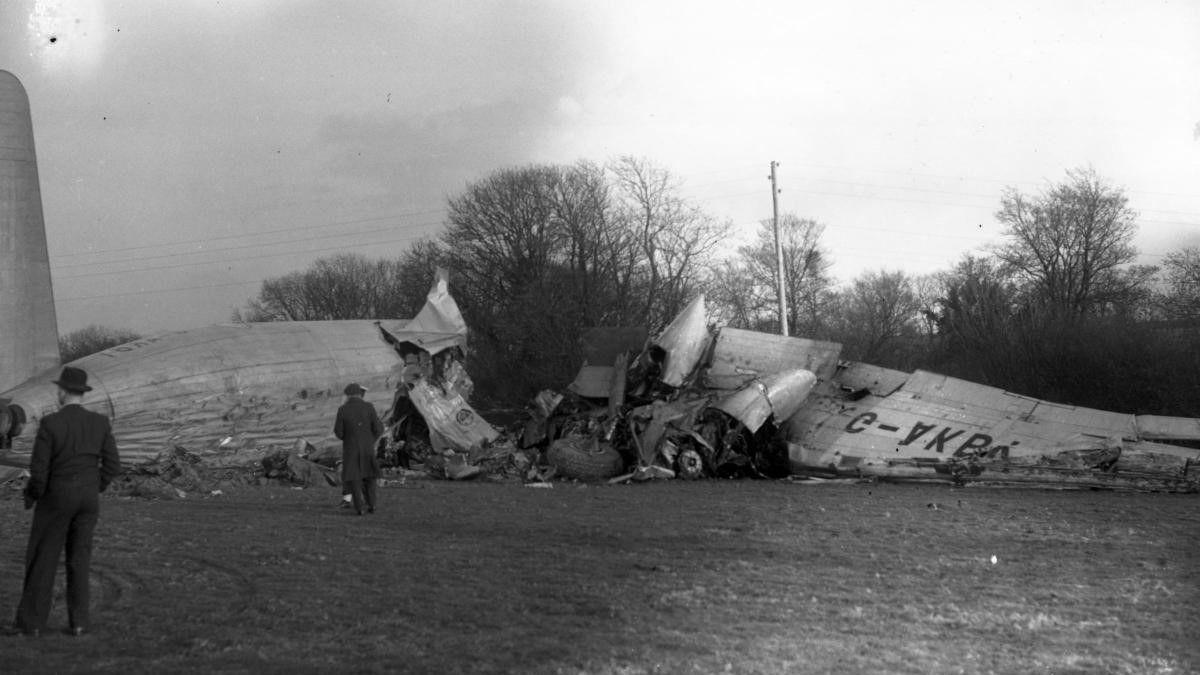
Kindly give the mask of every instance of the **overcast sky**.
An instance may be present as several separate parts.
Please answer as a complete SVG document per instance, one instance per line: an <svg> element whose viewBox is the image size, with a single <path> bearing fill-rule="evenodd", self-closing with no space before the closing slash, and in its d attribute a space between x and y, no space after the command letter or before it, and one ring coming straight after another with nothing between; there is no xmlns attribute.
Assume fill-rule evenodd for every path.
<svg viewBox="0 0 1200 675"><path fill-rule="evenodd" d="M1137 245L1150 265L1171 249L1200 243L1200 1L836 2L453 2L253 0L4 0L0 5L0 67L20 78L30 97L60 332L96 324L146 333L223 322L257 292L261 279L303 269L317 258L345 250L376 257L397 255L415 239L440 232L446 198L496 169L535 162L603 161L623 154L648 158L684 180L685 194L747 236L771 211L769 163L779 161L780 209L823 222L839 281L879 268L925 273L948 268L964 254L999 239L994 215L1006 184L1033 193L1087 164L1127 193L1141 217Z"/></svg>

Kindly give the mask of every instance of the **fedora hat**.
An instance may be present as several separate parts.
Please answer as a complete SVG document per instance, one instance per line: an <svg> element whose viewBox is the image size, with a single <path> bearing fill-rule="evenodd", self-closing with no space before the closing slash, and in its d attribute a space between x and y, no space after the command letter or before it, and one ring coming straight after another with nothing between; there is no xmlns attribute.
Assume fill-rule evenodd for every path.
<svg viewBox="0 0 1200 675"><path fill-rule="evenodd" d="M361 395L365 394L366 389L357 383L351 383L346 386L344 390L344 394L348 396Z"/></svg>
<svg viewBox="0 0 1200 675"><path fill-rule="evenodd" d="M52 381L58 386L67 391L79 394L93 390L87 383L87 373L82 369L69 366L65 366L62 371L59 379Z"/></svg>

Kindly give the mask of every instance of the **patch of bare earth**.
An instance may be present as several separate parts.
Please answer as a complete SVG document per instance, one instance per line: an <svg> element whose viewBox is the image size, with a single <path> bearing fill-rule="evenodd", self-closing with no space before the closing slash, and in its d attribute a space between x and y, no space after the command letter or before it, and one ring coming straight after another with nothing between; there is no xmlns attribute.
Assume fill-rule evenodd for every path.
<svg viewBox="0 0 1200 675"><path fill-rule="evenodd" d="M380 513L359 518L340 508L336 489L245 488L199 499L160 501L105 497L95 553L94 636L0 637L4 672L277 672L788 673L863 672L916 673L1184 673L1200 671L1200 503L1196 496L867 484L804 486L783 482L725 481L609 486L556 485L549 490L504 484L410 481L406 486L382 488ZM11 617L17 603L29 514L12 498L0 501L0 611ZM66 624L61 572L52 629Z"/></svg>

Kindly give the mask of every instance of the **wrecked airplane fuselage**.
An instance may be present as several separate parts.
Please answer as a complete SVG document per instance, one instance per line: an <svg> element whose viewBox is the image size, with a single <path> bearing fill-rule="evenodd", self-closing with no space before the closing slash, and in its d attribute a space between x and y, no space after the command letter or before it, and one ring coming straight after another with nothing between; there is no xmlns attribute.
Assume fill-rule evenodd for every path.
<svg viewBox="0 0 1200 675"><path fill-rule="evenodd" d="M1200 487L1200 449L1150 440L1196 441L1200 436L1183 418L1142 417L1048 402L929 372L905 373L855 364L844 364L824 389L790 419L785 431L789 446L789 460L795 472L814 475L850 475L890 479L946 481L961 484L972 483L1096 487L1192 491ZM1143 418L1150 434L1143 433Z"/></svg>
<svg viewBox="0 0 1200 675"><path fill-rule="evenodd" d="M135 466L153 461L162 452L181 447L198 456L233 455L247 448L293 447L299 438L317 442L332 439L332 421L343 400L341 390L352 380L366 388L365 399L384 411L392 405L397 393L416 387L413 399L428 420L431 430L456 440L462 434L494 435L489 426L477 420L465 401L470 380L450 355L465 345L467 331L456 303L448 293L446 273L440 269L420 313L410 321L301 321L218 325L138 339L71 362L88 373L93 390L84 397L84 406L110 417L125 465ZM0 395L24 413L26 431L13 439L11 451L0 458L7 464L28 465L33 436L41 417L56 410L55 367ZM439 370L437 382L427 382L414 354L423 354Z"/></svg>
<svg viewBox="0 0 1200 675"><path fill-rule="evenodd" d="M368 389L366 400L385 407L390 404L402 364L374 321L317 321L219 325L143 338L71 362L88 372L93 389L84 398L84 406L110 417L125 464L134 465L152 460L160 451L180 445L200 455L230 451L245 445L292 445L296 438L321 439L329 435L345 382L356 380ZM59 371L55 367L0 395L23 409L28 420L25 433L14 439L11 460L27 459L39 418L58 409L54 381Z"/></svg>
<svg viewBox="0 0 1200 675"><path fill-rule="evenodd" d="M831 476L969 484L1083 487L1200 492L1200 419L1155 416L1136 416L1052 403L925 371L909 373L839 360L841 344L725 328L701 336L695 316L704 303L696 301L630 364L626 405L615 411L602 407L602 387L592 387L593 408L582 415L590 420L584 433L601 434L625 455L634 477L727 475L729 466L743 465L750 475L764 475L782 459L790 473L801 476ZM665 365L659 370L637 368L647 362ZM581 412L572 409L563 417L578 420Z"/></svg>

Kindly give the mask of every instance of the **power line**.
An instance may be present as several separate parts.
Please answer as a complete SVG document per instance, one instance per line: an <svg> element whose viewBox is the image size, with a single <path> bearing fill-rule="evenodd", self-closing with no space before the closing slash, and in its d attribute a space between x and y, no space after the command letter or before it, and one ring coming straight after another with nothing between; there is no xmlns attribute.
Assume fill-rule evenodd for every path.
<svg viewBox="0 0 1200 675"><path fill-rule="evenodd" d="M245 240L282 233L293 235L298 232L442 213L446 210L439 208L323 223L312 225L200 238L166 243L114 248L56 255L55 259L126 253L183 245ZM440 221L423 221L415 223L398 223L385 227L339 234L331 233L279 242L260 242L174 253L164 253L140 257L139 262L150 260L164 260L310 241L317 241L338 237L355 237L397 230L409 230L436 225ZM300 255L319 251L346 250L369 244L354 244L335 248L311 248L220 260L182 262L130 270L94 271L59 277L66 279L145 272L182 267ZM892 190L995 200L997 195L903 185L894 185L828 178L810 178L812 182L881 190ZM802 193L861 199L868 199L978 209L985 206L942 200L915 199L893 196L821 190L799 187L794 189ZM1033 184L1028 181L1003 181L998 179L962 177L883 169L842 167L800 163L803 167L884 173L962 181ZM82 298L62 298L66 300L96 299L106 297L119 297L144 293L162 293L259 282L234 282L230 284L161 289ZM839 228L900 234L910 237L935 236L928 234L896 229L838 224ZM710 195L696 200L706 202L762 194L757 190L721 195ZM55 269L66 269L114 264L125 260L93 261L59 265ZM1200 226L1200 223L1140 218L1139 222L1169 225ZM710 182L699 186L734 184L752 179L748 177ZM411 241L416 237L399 237L369 243L373 245ZM938 233L939 238L976 239L968 235ZM1151 212L1190 215L1190 212L1155 209L1142 209ZM698 175L717 174L731 169L706 171ZM1167 254L1142 253L1143 257L1163 257ZM1141 194L1174 194L1131 191Z"/></svg>
<svg viewBox="0 0 1200 675"><path fill-rule="evenodd" d="M947 175L885 169L878 169L867 167L850 167L799 163L797 166L822 169L831 169L849 171L864 171L880 173L886 173L935 178L947 180L988 182L1009 185L1044 185L1049 181L1011 180L977 177L951 176ZM1193 198L1200 198L1200 194L1178 193L1138 190L1125 190L1134 194L1145 194L1165 196Z"/></svg>
<svg viewBox="0 0 1200 675"><path fill-rule="evenodd" d="M288 227L256 232L235 234L176 241L163 244L155 244L70 253L56 254L54 258L87 256L110 253L126 253L134 251L195 243L205 243L233 239L240 239L272 234L287 233L321 228L325 228L397 218L443 213L443 209L433 210L415 211L374 217L325 223L298 227ZM72 267L78 265L65 265L62 267Z"/></svg>
<svg viewBox="0 0 1200 675"><path fill-rule="evenodd" d="M90 300L107 299L140 295L158 294L192 290L198 290L234 286L260 284L261 280L242 281L206 284L194 286L159 289L144 290L100 295L68 297L56 297L54 301L75 302Z"/></svg>
<svg viewBox="0 0 1200 675"><path fill-rule="evenodd" d="M977 198L997 201L1001 195L900 185L884 184L826 178L810 178L812 182L825 183L883 190L891 190L939 194ZM863 194L858 193L850 194L835 192L823 192L801 187L792 187L792 189L818 194L874 199L881 199L933 205L945 205L974 208L994 208L994 204L965 204L954 202L906 199L881 195ZM1145 208L1133 208L1138 213L1160 213L1195 217L1200 222L1200 213L1180 210ZM701 197L697 200L709 202L725 197L737 197L758 194L757 192L743 192L732 194ZM1166 224L1195 225L1199 223L1138 218L1144 222L1152 222ZM729 184L749 181L753 178L748 177L710 183L700 186Z"/></svg>
<svg viewBox="0 0 1200 675"><path fill-rule="evenodd" d="M332 250L324 247L280 252L226 259L185 262L126 270L106 270L59 276L60 279L73 279L91 276L136 273L189 266L206 265L216 263L261 259ZM229 251L260 248L263 244L248 244L226 248L176 254L166 254L138 259L138 262L161 258L171 258L180 256L222 253ZM374 245L412 241L417 237L409 236L348 245L335 250L366 245ZM280 244L286 244L337 238L345 238L347 234L332 233L311 237L294 239ZM350 237L392 231L393 228L377 228L377 229L354 233ZM435 222L419 223L414 226L425 226L439 223ZM109 264L122 261L109 261L101 264Z"/></svg>

